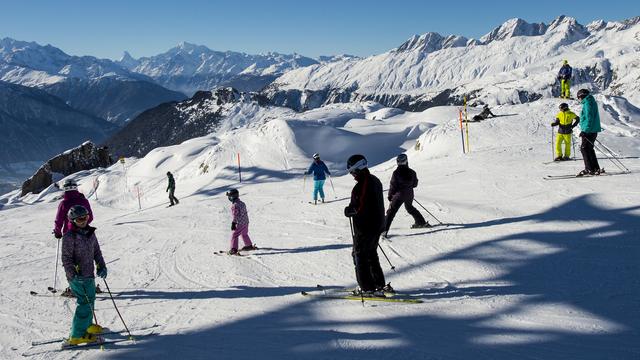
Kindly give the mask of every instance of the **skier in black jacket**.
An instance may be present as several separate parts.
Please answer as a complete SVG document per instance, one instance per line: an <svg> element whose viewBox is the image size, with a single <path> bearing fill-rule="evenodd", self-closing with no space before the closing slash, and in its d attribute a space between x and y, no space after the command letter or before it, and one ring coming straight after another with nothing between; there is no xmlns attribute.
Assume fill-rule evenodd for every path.
<svg viewBox="0 0 640 360"><path fill-rule="evenodd" d="M350 157L347 162L347 169L357 182L352 190L350 203L344 210L345 216L353 218L353 249L352 254L356 272L357 281L363 294L372 295L376 291L392 291L389 285L385 286L385 278L379 262L377 251L380 235L384 226L384 203L382 187L380 180L368 171L366 158L362 155L357 154Z"/></svg>
<svg viewBox="0 0 640 360"><path fill-rule="evenodd" d="M397 212L403 204L408 213L415 219L412 228L430 227L428 223L416 208L412 204L414 197L414 189L418 184L418 180L415 171L409 168L408 163L408 159L406 154L401 154L396 158L398 166L393 173L388 194L388 199L390 202L386 215L385 228L382 236L386 238L388 231Z"/></svg>

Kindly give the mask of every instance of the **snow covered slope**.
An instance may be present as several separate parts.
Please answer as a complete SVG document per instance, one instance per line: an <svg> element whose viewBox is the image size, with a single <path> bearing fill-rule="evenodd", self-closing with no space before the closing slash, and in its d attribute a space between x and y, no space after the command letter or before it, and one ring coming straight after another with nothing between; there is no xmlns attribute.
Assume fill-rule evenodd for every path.
<svg viewBox="0 0 640 360"><path fill-rule="evenodd" d="M390 106L416 111L438 104L461 104L463 96L483 102L494 101L500 104L523 103L541 98L560 95L556 76L563 60L567 59L574 69L573 84L574 93L579 87L591 88L608 95L626 96L636 106L640 106L640 86L637 80L640 76L640 16L623 22L594 22L585 27L572 18L561 16L549 24L529 24L520 19L509 20L477 41L455 36L446 37L433 33L413 37L396 49L360 60L349 60L306 67L288 72L276 80L265 93L276 104L290 103L296 109L314 108L326 103L371 100Z"/></svg>
<svg viewBox="0 0 640 360"><path fill-rule="evenodd" d="M580 160L551 164L550 123L557 110L557 101L550 99L492 109L499 117L469 124L471 153L461 154L457 107L435 107L419 113L402 112L372 103L332 105L302 113L280 112L263 121L243 123L218 135L195 138L178 145L153 150L143 158L74 175L93 206L98 237L109 268L108 282L129 328L156 326L156 336L94 350L54 352L56 345L29 348L30 341L67 335L75 301L28 295L29 290L43 292L52 285L57 242L49 235L60 192L52 187L41 194L18 199L4 196L9 202L0 211L0 326L0 357L19 359L24 352L38 359L138 358L305 359L524 359L636 359L640 354L639 272L640 170L637 109L621 98L598 95L604 131L598 139L622 156L632 174L545 182L543 175L578 173ZM392 271L380 253L387 280L398 290L425 301L410 305L339 300L323 301L302 297L299 291L314 291L317 283L336 288L355 286L349 224L343 214L354 180L344 172L346 158L355 152L368 156L372 170L387 189L397 154L406 152L420 180L415 199L446 226L411 231L411 219L401 210L391 228L391 241L380 244L397 271ZM230 187L238 187L251 219L250 234L261 250L238 257L212 254L216 250L227 250L230 224L229 203L224 194ZM334 174L325 187L327 204L310 206L311 184L301 176L314 152L319 152ZM100 323L115 330L122 327L110 301L96 301L96 315ZM180 204L167 209L165 172L174 172ZM600 163L613 174L617 169L604 158ZM242 167L242 183L238 183L238 153ZM419 207L433 225L438 222ZM65 286L60 271L57 286Z"/></svg>

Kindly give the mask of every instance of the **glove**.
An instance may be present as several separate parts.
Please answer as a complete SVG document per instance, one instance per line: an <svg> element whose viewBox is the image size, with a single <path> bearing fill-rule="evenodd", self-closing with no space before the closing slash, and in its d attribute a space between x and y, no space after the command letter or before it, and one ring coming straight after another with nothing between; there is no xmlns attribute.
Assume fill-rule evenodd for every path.
<svg viewBox="0 0 640 360"><path fill-rule="evenodd" d="M58 231L55 231L54 229L53 233L55 238L57 239L61 239L62 237L62 233Z"/></svg>
<svg viewBox="0 0 640 360"><path fill-rule="evenodd" d="M97 273L98 276L104 279L105 278L107 277L107 270L106 266L104 267L99 269Z"/></svg>
<svg viewBox="0 0 640 360"><path fill-rule="evenodd" d="M237 226L237 223L236 222L232 222L231 225L231 230L236 230Z"/></svg>
<svg viewBox="0 0 640 360"><path fill-rule="evenodd" d="M356 215L357 213L358 212L354 209L348 206L344 208L344 215L347 217L352 217Z"/></svg>
<svg viewBox="0 0 640 360"><path fill-rule="evenodd" d="M388 201L391 202L393 197L392 196L388 196Z"/></svg>
<svg viewBox="0 0 640 360"><path fill-rule="evenodd" d="M584 137L585 135L585 133L581 131L579 134L579 137Z"/></svg>
<svg viewBox="0 0 640 360"><path fill-rule="evenodd" d="M554 127L558 125L555 121L554 123L551 123L551 126Z"/></svg>

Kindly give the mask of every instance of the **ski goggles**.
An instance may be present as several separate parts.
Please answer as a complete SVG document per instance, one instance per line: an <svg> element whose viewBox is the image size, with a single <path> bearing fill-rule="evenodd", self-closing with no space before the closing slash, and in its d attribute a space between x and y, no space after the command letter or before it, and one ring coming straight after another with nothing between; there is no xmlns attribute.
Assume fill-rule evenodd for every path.
<svg viewBox="0 0 640 360"><path fill-rule="evenodd" d="M79 223L87 222L89 217L88 215L84 215L86 216L81 216L74 219L73 220L74 222Z"/></svg>

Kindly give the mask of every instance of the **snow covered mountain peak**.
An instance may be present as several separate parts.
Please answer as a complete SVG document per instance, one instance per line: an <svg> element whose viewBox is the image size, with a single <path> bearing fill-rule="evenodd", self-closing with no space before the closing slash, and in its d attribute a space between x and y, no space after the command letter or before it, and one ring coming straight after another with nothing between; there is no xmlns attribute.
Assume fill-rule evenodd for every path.
<svg viewBox="0 0 640 360"><path fill-rule="evenodd" d="M461 36L451 35L444 37L438 33L434 32L429 32L422 35L415 35L409 39L397 48L394 50L397 52L417 50L422 52L429 53L440 50L445 48L460 47L466 46L469 40L465 37Z"/></svg>
<svg viewBox="0 0 640 360"><path fill-rule="evenodd" d="M482 43L487 44L494 41L498 41L507 39L511 37L522 36L536 36L544 34L548 27L543 23L531 24L520 18L514 18L508 20L501 25L482 37L480 39Z"/></svg>
<svg viewBox="0 0 640 360"><path fill-rule="evenodd" d="M124 51L123 55L122 56L118 62L119 63L127 68L137 66L139 63L136 59L132 57L128 51Z"/></svg>

